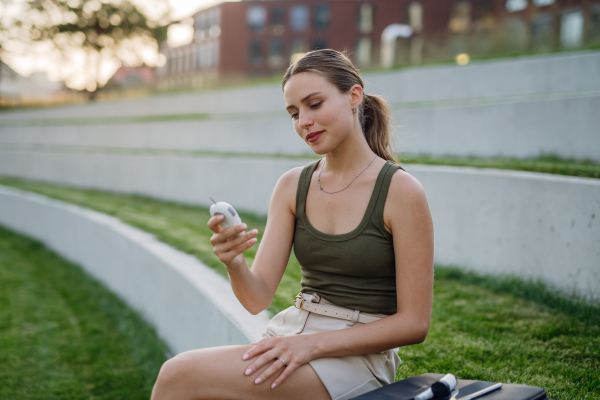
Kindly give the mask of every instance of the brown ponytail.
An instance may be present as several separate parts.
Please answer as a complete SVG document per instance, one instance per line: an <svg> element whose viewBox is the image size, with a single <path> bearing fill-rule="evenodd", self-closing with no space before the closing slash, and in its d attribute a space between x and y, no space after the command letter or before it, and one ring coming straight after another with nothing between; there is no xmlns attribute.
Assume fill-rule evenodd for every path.
<svg viewBox="0 0 600 400"><path fill-rule="evenodd" d="M357 70L346 55L337 51L329 49L322 49L309 52L290 66L283 77L282 84L282 90L287 82L293 75L303 72L315 72L320 74L336 87L342 93L348 92L353 85L357 84L364 88L364 83ZM389 104L380 96L363 93L363 100L360 106L360 123L367 142L373 152L383 159L398 163L395 156L395 145L390 125L391 111Z"/></svg>

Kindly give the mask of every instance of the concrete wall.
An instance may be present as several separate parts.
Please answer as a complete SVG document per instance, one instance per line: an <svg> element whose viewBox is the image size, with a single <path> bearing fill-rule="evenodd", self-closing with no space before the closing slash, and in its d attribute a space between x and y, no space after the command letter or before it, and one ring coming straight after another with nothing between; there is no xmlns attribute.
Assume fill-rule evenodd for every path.
<svg viewBox="0 0 600 400"><path fill-rule="evenodd" d="M501 60L476 61L466 66L451 65L416 67L399 71L365 74L366 92L384 95L391 103L421 101L428 101L566 92L600 90L600 51L589 51L563 54L523 57ZM0 119L113 117L165 114L208 113L214 114L247 112L284 111L284 105L281 90L278 84L223 89L203 92L163 95L139 99L84 104L79 105L0 113Z"/></svg>
<svg viewBox="0 0 600 400"><path fill-rule="evenodd" d="M399 127L396 142L401 152L437 155L528 157L537 156L540 152L555 153L568 158L600 160L600 113L600 95L594 95L529 101L412 108L394 111L394 120ZM286 117L268 117L242 120L194 120L100 125L0 127L0 150L7 144L89 146L147 149L168 149L255 153L315 154L293 130L292 122Z"/></svg>
<svg viewBox="0 0 600 400"><path fill-rule="evenodd" d="M397 124L402 126L396 140L399 150L410 153L422 153L434 155L453 155L464 156L473 155L483 157L501 156L506 157L534 157L542 153L555 153L566 158L600 160L600 95L578 97L473 105L420 108L396 112L395 117Z"/></svg>
<svg viewBox="0 0 600 400"><path fill-rule="evenodd" d="M600 162L600 113L600 51L473 63L467 66L434 66L385 73L366 75L367 92L381 94L393 105L395 124L399 126L396 146L402 152L416 154L493 157L532 157L544 153L555 153L565 158L590 159ZM258 153L311 154L311 150L297 135L285 111L281 91L278 84L174 95L162 95L142 99L0 113L0 145L6 149L6 144L92 146ZM60 119L130 117L208 113L211 119L166 120L146 122L132 120L116 124L95 122L76 125ZM55 121L32 126L31 120L47 119Z"/></svg>
<svg viewBox="0 0 600 400"><path fill-rule="evenodd" d="M132 308L141 312L144 318L152 325L174 354L197 348L233 344L246 344L260 336L268 321L265 314L253 316L242 307L233 293L230 284L223 278L194 258L158 241L151 235L123 223L118 219L96 212L11 188L0 186L0 224L41 241L66 258L76 263L118 295Z"/></svg>
<svg viewBox="0 0 600 400"><path fill-rule="evenodd" d="M569 291L574 288L589 296L600 298L600 180L500 170L414 165L407 164L406 169L422 183L426 191L434 221L435 235L435 263L452 264L479 272L495 274L508 273L541 279L562 290ZM307 164L311 160L201 157L124 156L99 154L0 152L0 175L4 175L127 193L135 193L185 203L209 205L208 196L230 202L240 209L266 214L273 188L278 178L289 169Z"/></svg>

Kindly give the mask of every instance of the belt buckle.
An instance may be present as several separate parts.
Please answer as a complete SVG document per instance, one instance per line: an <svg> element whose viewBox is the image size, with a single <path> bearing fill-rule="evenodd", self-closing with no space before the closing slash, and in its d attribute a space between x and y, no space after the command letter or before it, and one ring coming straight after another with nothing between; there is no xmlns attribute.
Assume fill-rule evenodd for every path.
<svg viewBox="0 0 600 400"><path fill-rule="evenodd" d="M299 293L294 299L293 303L294 307L298 309L302 309L303 304L304 300L302 296L302 293ZM300 301L299 307L297 304L297 300L301 300Z"/></svg>

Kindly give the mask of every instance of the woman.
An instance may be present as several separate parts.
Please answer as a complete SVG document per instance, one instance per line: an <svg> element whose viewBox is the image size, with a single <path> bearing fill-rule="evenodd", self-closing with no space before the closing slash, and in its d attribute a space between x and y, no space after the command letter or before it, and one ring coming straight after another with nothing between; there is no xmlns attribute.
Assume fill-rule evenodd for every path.
<svg viewBox="0 0 600 400"><path fill-rule="evenodd" d="M257 229L235 237L246 225L221 229L219 215L210 219L207 225L215 232L211 240L215 253L226 266L234 293L248 311L256 315L270 304L287 265L292 245L303 270L302 292L292 306L273 317L261 339L251 345L225 346L184 352L168 361L162 366L151 399L348 399L393 382L400 360L397 353L399 347L423 342L429 329L432 303L433 269L433 225L427 201L422 185L398 165L389 149L392 139L389 126L390 110L384 99L363 93L364 84L356 69L345 55L333 50L317 50L309 53L290 66L283 79L282 86L286 107L297 133L316 154L325 155L322 159L286 172L276 184L269 207L266 229L252 268L248 269L242 253L256 243ZM346 318L329 316L322 310L333 310Z"/></svg>

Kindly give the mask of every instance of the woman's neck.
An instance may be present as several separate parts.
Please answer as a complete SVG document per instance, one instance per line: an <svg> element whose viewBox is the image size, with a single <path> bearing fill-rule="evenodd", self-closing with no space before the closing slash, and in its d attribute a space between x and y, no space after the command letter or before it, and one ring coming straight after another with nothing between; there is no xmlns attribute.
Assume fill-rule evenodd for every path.
<svg viewBox="0 0 600 400"><path fill-rule="evenodd" d="M325 155L326 163L326 168L323 172L337 177L344 178L349 175L354 175L364 169L374 158L375 154L370 148L361 130L358 133L354 132L346 137L335 149Z"/></svg>

